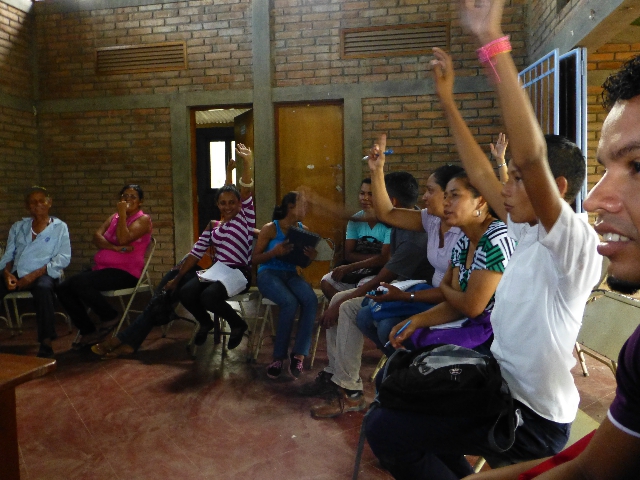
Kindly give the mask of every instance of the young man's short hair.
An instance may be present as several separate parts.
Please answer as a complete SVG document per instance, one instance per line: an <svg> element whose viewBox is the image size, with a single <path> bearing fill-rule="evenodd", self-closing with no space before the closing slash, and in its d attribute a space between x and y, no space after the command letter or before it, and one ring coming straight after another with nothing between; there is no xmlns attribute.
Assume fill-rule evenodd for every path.
<svg viewBox="0 0 640 480"><path fill-rule="evenodd" d="M603 106L609 111L618 100L628 100L640 95L640 54L625 63L618 72L608 77L602 86L603 87L602 100Z"/></svg>
<svg viewBox="0 0 640 480"><path fill-rule="evenodd" d="M369 177L367 177L362 180L361 185L364 184L369 184L370 186L371 182L371 178Z"/></svg>
<svg viewBox="0 0 640 480"><path fill-rule="evenodd" d="M392 172L385 175L385 183L388 194L390 198L396 198L402 208L410 208L414 207L417 201L419 190L418 182L413 175L407 172Z"/></svg>
<svg viewBox="0 0 640 480"><path fill-rule="evenodd" d="M573 201L582 187L586 173L586 165L584 157L579 147L575 144L564 137L557 135L545 135L547 150L547 158L554 178L565 177L567 181L568 185L564 198L569 204Z"/></svg>

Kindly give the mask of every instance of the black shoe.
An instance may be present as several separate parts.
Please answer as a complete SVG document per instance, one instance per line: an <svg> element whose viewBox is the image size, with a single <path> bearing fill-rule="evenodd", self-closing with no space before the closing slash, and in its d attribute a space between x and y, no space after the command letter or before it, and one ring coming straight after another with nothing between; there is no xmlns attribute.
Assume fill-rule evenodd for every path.
<svg viewBox="0 0 640 480"><path fill-rule="evenodd" d="M298 390L298 394L302 396L323 396L333 392L339 387L331 381L333 375L323 370L319 372L313 382L309 382L301 386Z"/></svg>
<svg viewBox="0 0 640 480"><path fill-rule="evenodd" d="M304 371L303 366L303 360L296 357L291 352L290 356L289 373L297 380Z"/></svg>
<svg viewBox="0 0 640 480"><path fill-rule="evenodd" d="M245 332L248 328L247 324L243 323L241 327L231 329L231 332L228 340L227 347L230 350L235 349L241 342L243 338Z"/></svg>
<svg viewBox="0 0 640 480"><path fill-rule="evenodd" d="M39 349L37 353L37 357L42 358L53 358L54 356L54 352L51 346L43 343L41 343L39 347Z"/></svg>
<svg viewBox="0 0 640 480"><path fill-rule="evenodd" d="M195 337L194 342L196 346L201 346L206 342L208 333L212 330L214 326L213 321L209 320L209 322L200 322L200 328Z"/></svg>

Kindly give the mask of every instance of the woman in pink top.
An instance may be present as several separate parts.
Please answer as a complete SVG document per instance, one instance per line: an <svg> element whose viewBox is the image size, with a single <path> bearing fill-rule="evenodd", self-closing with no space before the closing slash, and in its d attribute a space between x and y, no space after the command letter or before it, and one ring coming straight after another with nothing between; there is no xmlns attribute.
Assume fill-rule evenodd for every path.
<svg viewBox="0 0 640 480"><path fill-rule="evenodd" d="M93 242L99 249L94 258L95 264L92 270L83 272L63 282L57 289L58 297L76 327L80 330L81 338L74 346L80 347L96 343L100 339L100 334L86 312L89 307L107 328L115 325L118 313L101 294L100 291L131 288L136 285L144 267L144 257L151 238L152 224L149 215L144 214L141 208L144 196L143 190L137 185L132 184L124 186L120 192L120 200L117 204L117 212L109 217L94 234Z"/></svg>

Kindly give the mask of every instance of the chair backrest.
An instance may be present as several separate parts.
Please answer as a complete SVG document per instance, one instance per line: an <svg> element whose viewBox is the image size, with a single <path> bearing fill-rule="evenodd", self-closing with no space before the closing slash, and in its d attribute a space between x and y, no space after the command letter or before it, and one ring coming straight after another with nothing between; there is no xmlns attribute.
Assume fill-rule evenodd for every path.
<svg viewBox="0 0 640 480"><path fill-rule="evenodd" d="M330 269L333 268L333 263L335 252L335 245L332 239L328 238L321 239L316 247L317 255L315 261L330 261Z"/></svg>
<svg viewBox="0 0 640 480"><path fill-rule="evenodd" d="M147 249L147 258L145 263L140 277L138 282L138 286L142 284L145 277L148 283L152 288L152 284L150 276L148 272L148 268L153 257L157 244L156 240L152 235L149 245Z"/></svg>
<svg viewBox="0 0 640 480"><path fill-rule="evenodd" d="M624 343L640 324L640 301L634 299L615 292L601 290L594 293L593 300L586 305L582 324L577 341L584 346L617 363L619 353Z"/></svg>

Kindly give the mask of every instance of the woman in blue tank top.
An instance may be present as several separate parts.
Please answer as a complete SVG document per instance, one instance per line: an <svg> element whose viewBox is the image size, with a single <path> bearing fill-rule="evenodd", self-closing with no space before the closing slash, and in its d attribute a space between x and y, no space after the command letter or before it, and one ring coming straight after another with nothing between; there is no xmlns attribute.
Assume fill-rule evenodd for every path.
<svg viewBox="0 0 640 480"><path fill-rule="evenodd" d="M257 284L262 295L278 305L279 313L272 363L268 366L267 375L274 380L281 374L285 360L289 358L289 371L294 378L298 378L303 371L303 361L309 351L318 302L317 297L312 288L297 272L296 265L280 259L294 248L285 239L290 227L294 226L307 229L301 223L306 212L305 200L299 199L298 192L289 192L284 197L280 205L275 207L273 214L273 222L267 223L261 230L253 251L253 264L260 264L258 271ZM300 307L300 315L293 348L289 355L289 345L297 308ZM314 249L307 247L304 253L313 260L317 254Z"/></svg>

